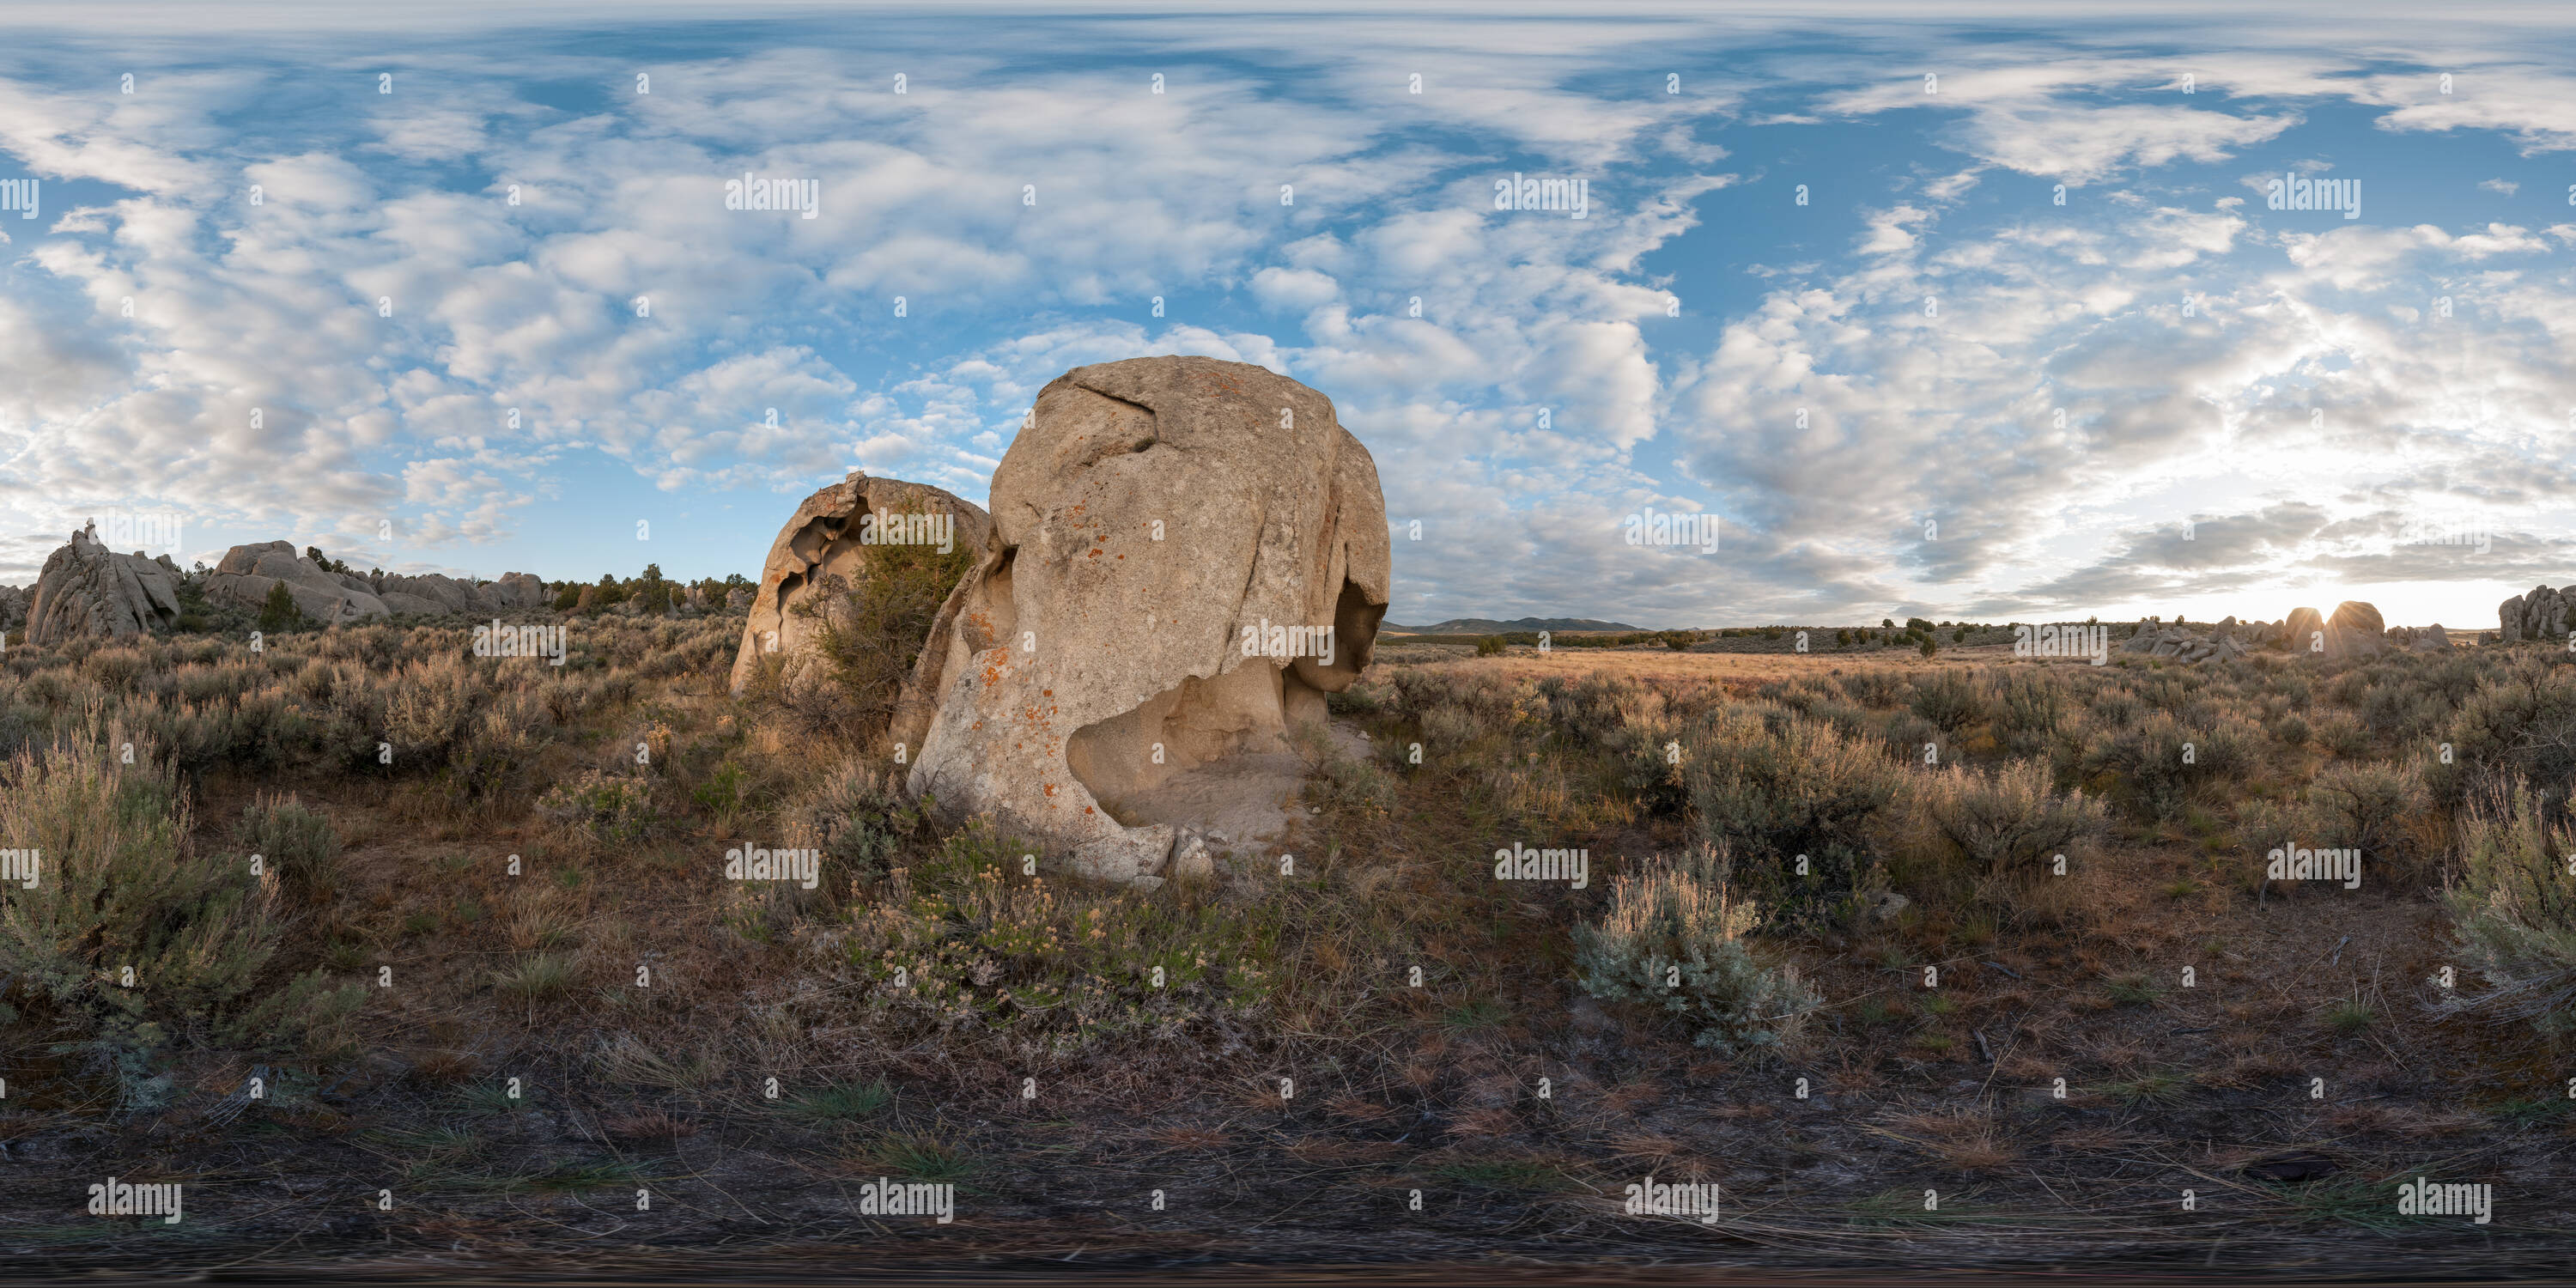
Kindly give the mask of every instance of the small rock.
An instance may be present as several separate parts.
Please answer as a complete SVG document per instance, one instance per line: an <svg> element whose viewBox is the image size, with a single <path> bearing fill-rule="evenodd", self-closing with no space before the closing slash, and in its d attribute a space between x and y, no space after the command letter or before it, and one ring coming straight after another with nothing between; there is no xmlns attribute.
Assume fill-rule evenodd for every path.
<svg viewBox="0 0 2576 1288"><path fill-rule="evenodd" d="M1162 865L1173 849L1174 829L1165 823L1125 830L1074 847L1069 867L1076 873L1097 880L1152 888L1162 882L1150 873Z"/></svg>
<svg viewBox="0 0 2576 1288"><path fill-rule="evenodd" d="M1169 878L1179 880L1198 880L1214 877L1215 865L1201 832L1191 828L1182 828L1178 835L1164 873Z"/></svg>

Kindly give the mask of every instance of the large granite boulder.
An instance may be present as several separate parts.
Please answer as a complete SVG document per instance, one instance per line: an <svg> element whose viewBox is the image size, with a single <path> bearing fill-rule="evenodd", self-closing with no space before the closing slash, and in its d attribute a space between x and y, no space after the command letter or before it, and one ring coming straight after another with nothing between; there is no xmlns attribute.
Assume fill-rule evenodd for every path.
<svg viewBox="0 0 2576 1288"><path fill-rule="evenodd" d="M55 643L84 635L121 639L173 627L180 614L177 570L166 555L156 559L110 551L95 539L95 523L72 535L45 563L26 611L26 642L34 646Z"/></svg>
<svg viewBox="0 0 2576 1288"><path fill-rule="evenodd" d="M476 614L498 608L498 603L488 602L472 582L436 573L414 575L389 574L382 578L380 592L395 611L461 614Z"/></svg>
<svg viewBox="0 0 2576 1288"><path fill-rule="evenodd" d="M832 667L819 646L826 623L849 609L846 592L867 580L878 553L900 546L942 556L964 552L966 567L979 564L992 547L993 521L982 509L937 487L853 473L805 498L783 526L765 560L760 585L751 602L730 680L739 695L766 664L780 665L780 683L790 694L830 681ZM939 615L908 679L899 684L886 741L917 750L930 724L949 653L954 614Z"/></svg>
<svg viewBox="0 0 2576 1288"><path fill-rule="evenodd" d="M505 572L498 580L479 588L488 603L500 610L532 610L548 608L551 599L541 578L524 572Z"/></svg>
<svg viewBox="0 0 2576 1288"><path fill-rule="evenodd" d="M277 541L232 547L205 580L206 595L255 609L263 607L273 586L283 583L303 616L325 627L388 614L388 605L372 589L368 579L352 574L334 574L297 552L291 542Z"/></svg>
<svg viewBox="0 0 2576 1288"><path fill-rule="evenodd" d="M552 604L541 579L529 573L509 572L496 581L479 585L469 578L458 578L436 573L410 575L379 573L367 583L389 611L404 614L452 615L475 616L546 609Z"/></svg>
<svg viewBox="0 0 2576 1288"><path fill-rule="evenodd" d="M1325 721L1325 694L1348 688L1366 666L1390 593L1389 541L1375 463L1320 393L1260 367L1200 357L1155 357L1076 368L1047 385L992 478L995 547L941 610L952 626L937 709L908 782L948 806L993 813L1004 827L1095 877L1147 884L1158 879L1184 829L1136 803L1229 760L1287 755L1290 726Z"/></svg>
<svg viewBox="0 0 2576 1288"><path fill-rule="evenodd" d="M2326 622L2327 655L2331 657L2371 656L2384 651L2389 647L2384 619L2374 605L2360 601L2343 601Z"/></svg>
<svg viewBox="0 0 2576 1288"><path fill-rule="evenodd" d="M18 629L25 623L30 594L30 589L11 586L0 586L0 633Z"/></svg>
<svg viewBox="0 0 2576 1288"><path fill-rule="evenodd" d="M2537 640L2558 641L2564 639L2576 614L2576 585L2556 590L2541 584L2525 595L2516 596L2505 601L2499 607L2499 635L2503 643Z"/></svg>
<svg viewBox="0 0 2576 1288"><path fill-rule="evenodd" d="M2292 610L2282 624L2283 647L2293 653L2310 654L2323 654L2327 649L2326 624L2324 617L2315 608L2303 606Z"/></svg>
<svg viewBox="0 0 2576 1288"><path fill-rule="evenodd" d="M2428 627L2411 630L2407 633L2405 646L2412 651L2423 652L2447 652L2453 647L2444 627L2437 623Z"/></svg>
<svg viewBox="0 0 2576 1288"><path fill-rule="evenodd" d="M2151 618L2141 621L2120 647L2120 651L2191 663L2232 660L2249 654L2246 639L2253 633L2231 616L2216 625L2196 631L2181 623L2166 626Z"/></svg>

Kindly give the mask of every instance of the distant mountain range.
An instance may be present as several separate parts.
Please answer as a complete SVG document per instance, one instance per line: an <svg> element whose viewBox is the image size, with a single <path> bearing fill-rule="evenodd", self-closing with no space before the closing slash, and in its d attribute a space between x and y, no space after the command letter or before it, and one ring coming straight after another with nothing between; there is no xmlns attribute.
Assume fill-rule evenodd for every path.
<svg viewBox="0 0 2576 1288"><path fill-rule="evenodd" d="M1405 626L1392 623L1381 623L1381 632L1423 635L1490 635L1521 631L1580 632L1633 632L1644 628L1616 622L1566 618L1526 618L1509 621L1470 618L1451 620L1428 626Z"/></svg>

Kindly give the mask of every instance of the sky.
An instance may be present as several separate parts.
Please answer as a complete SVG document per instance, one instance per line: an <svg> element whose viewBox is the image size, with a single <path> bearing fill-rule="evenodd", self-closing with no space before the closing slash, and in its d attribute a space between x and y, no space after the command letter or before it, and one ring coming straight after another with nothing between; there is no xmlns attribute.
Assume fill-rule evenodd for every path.
<svg viewBox="0 0 2576 1288"><path fill-rule="evenodd" d="M939 485L978 503L1038 388L1075 365L1175 352L1260 364L1321 390L1378 464L1394 536L1394 622L1569 615L1657 626L2281 615L2365 598L2395 623L2491 628L2505 596L2576 580L2576 24L2544 7L2322 6L2259 18L2216 4L2108 17L2088 6L1797 5L1797 13L1687 5L1345 5L1207 16L1176 5L678 5L0 5L0 207L32 179L37 210L0 209L0 584L32 584L47 554L92 516L118 545L211 564L232 544L279 539L394 572L752 576L799 499L853 469ZM1581 180L1585 210L1497 209L1497 180ZM811 184L813 212L727 209L727 180ZM1626 540L1652 514L1713 517L1716 547ZM2273 180L2337 181L2346 209L2272 209Z"/></svg>

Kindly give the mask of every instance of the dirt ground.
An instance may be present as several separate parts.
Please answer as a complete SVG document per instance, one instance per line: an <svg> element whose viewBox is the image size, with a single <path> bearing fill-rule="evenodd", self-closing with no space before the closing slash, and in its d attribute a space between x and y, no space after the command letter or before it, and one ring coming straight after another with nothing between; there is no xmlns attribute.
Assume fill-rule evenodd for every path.
<svg viewBox="0 0 2576 1288"><path fill-rule="evenodd" d="M643 1091L602 1085L548 1025L479 1048L480 1068L524 1070L529 1094L506 1105L460 1091L439 990L415 991L339 1080L215 1116L202 1108L120 1118L38 1051L14 1051L0 1140L0 1238L13 1278L98 1271L359 1277L715 1277L1201 1273L1284 1278L1659 1277L1679 1269L1881 1277L1972 1272L2194 1277L2563 1276L2576 1249L2576 1070L2517 1034L2432 1015L2446 926L2427 889L2305 889L2256 904L2229 890L2189 840L2116 847L2075 894L2108 910L2089 937L1966 937L1952 924L1890 924L1802 951L1829 1004L1780 1060L1714 1059L1533 969L1491 995L1422 997L1415 1025L1371 1034L1383 1060L1296 1068L1252 1057L1095 1070L1032 1088L998 1078L975 1084L933 1050L874 1052L866 1069L896 1089L890 1103L840 1122L787 1117L744 1081ZM1563 650L1451 661L1455 649L1409 643L1382 658L1535 676L1601 670L1645 678L1745 682L1854 665L1917 667L2009 658L2008 647L1869 657ZM353 840L352 871L388 898L412 899L442 861L535 841L423 831L391 800L326 800ZM186 1177L185 1222L85 1215L89 1183L173 1171ZM2492 1185L2492 1219L2401 1216L2389 1199L2415 1176ZM861 1214L859 1188L878 1176L954 1184L954 1219ZM1628 1185L1714 1181L1723 1195L1715 1220L1627 1212ZM1529 893L1514 933L1563 939L1599 888ZM794 980L733 981L712 946L670 963L704 988L791 989ZM466 991L489 962L405 962ZM1596 839L1605 867L1671 838ZM192 1070L218 1090L252 1070ZM599 1002L600 1022L651 1026Z"/></svg>

